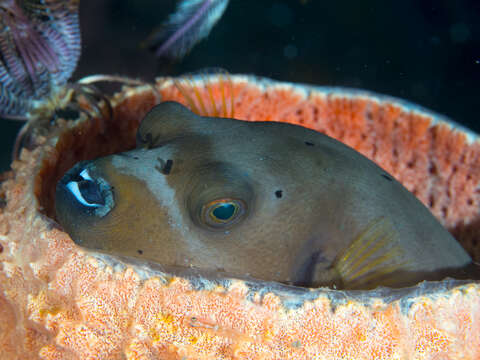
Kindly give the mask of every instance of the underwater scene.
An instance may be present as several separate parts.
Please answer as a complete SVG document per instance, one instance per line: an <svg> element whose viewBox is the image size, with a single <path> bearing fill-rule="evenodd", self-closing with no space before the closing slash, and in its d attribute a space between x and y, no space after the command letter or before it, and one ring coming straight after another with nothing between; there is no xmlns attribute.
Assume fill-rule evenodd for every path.
<svg viewBox="0 0 480 360"><path fill-rule="evenodd" d="M480 359L480 129L476 108L480 75L480 3L474 1L330 2L310 0L270 1L228 0L102 0L0 0L0 155L0 358L8 359Z"/></svg>
<svg viewBox="0 0 480 360"><path fill-rule="evenodd" d="M118 74L150 81L157 76L171 76L213 67L220 67L232 73L252 74L289 82L365 89L409 100L449 117L477 132L480 126L476 118L480 72L480 3L474 0L450 1L418 1L388 2L377 0L362 3L355 1L327 1L305 0L273 1L231 0L207 39L199 43L180 61L158 61L154 54L141 44L175 11L177 0L103 0L99 1L81 0L79 10L82 41L81 56L71 81L93 74ZM10 151L20 124L5 120L1 125L1 169L8 169L10 161Z"/></svg>

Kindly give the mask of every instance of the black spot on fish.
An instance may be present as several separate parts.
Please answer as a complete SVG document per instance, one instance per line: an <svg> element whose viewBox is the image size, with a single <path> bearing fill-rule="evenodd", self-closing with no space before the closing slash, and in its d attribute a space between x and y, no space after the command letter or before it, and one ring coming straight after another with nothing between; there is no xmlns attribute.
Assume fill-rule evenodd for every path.
<svg viewBox="0 0 480 360"><path fill-rule="evenodd" d="M283 194L283 191L281 190L277 190L276 192L275 190L275 195L277 198L281 198Z"/></svg>
<svg viewBox="0 0 480 360"><path fill-rule="evenodd" d="M153 139L152 133L147 133L143 136L141 135L137 135L137 138L139 142L143 145L143 147L147 148L147 149L151 147L151 146L154 142L154 137Z"/></svg>
<svg viewBox="0 0 480 360"><path fill-rule="evenodd" d="M143 250L139 249L137 250L138 254L142 255L143 254Z"/></svg>
<svg viewBox="0 0 480 360"><path fill-rule="evenodd" d="M136 160L138 160L140 158L136 156L132 157Z"/></svg>
<svg viewBox="0 0 480 360"><path fill-rule="evenodd" d="M166 161L160 158L156 159L159 161L160 166L155 166L156 171L157 170L164 175L166 175L170 174L173 164L173 160L169 159Z"/></svg>
<svg viewBox="0 0 480 360"><path fill-rule="evenodd" d="M393 178L387 174L382 174L381 176L388 180L389 181L393 181Z"/></svg>
<svg viewBox="0 0 480 360"><path fill-rule="evenodd" d="M163 168L163 173L166 175L168 175L171 171L173 164L173 160L169 159L166 162L164 167Z"/></svg>
<svg viewBox="0 0 480 360"><path fill-rule="evenodd" d="M308 146L314 146L315 144L311 142L307 141L305 141L305 144Z"/></svg>

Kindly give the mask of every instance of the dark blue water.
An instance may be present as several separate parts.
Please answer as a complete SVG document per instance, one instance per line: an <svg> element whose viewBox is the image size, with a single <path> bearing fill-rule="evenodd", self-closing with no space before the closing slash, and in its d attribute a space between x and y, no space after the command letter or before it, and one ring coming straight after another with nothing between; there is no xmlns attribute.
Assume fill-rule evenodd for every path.
<svg viewBox="0 0 480 360"><path fill-rule="evenodd" d="M370 1L232 0L224 15L207 40L199 44L182 62L175 64L158 63L152 54L139 47L139 43L175 9L175 0L82 0L80 17L83 39L83 52L74 79L97 73L119 74L151 80L156 75L174 75L209 67L222 67L233 73L246 73L260 75L284 81L362 88L403 98L417 103L448 116L480 133L477 108L480 98L480 0L452 1L443 0ZM9 152L18 124L3 120L0 165L5 170L9 163Z"/></svg>

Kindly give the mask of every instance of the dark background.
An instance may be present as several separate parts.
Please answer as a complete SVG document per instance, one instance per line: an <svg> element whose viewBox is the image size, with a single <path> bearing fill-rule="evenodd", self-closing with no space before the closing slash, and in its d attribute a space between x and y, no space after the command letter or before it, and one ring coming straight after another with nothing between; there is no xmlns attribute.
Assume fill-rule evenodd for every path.
<svg viewBox="0 0 480 360"><path fill-rule="evenodd" d="M478 111L480 74L480 1L414 0L393 1L377 0L365 1L283 0L231 0L226 12L207 40L202 42L179 64L158 63L148 51L139 47L139 43L175 9L176 0L81 0L80 18L83 40L83 53L73 80L96 73L126 75L151 81L156 75L175 75L208 67L222 67L232 73L244 73L260 75L283 81L362 88L407 99L448 116L479 133ZM8 168L11 145L20 124L5 120L2 124L0 169Z"/></svg>

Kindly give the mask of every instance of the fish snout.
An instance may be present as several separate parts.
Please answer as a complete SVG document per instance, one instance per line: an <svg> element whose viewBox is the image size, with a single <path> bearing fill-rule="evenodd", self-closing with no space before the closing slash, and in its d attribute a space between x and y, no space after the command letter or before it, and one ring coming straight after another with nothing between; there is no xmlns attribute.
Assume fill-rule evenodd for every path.
<svg viewBox="0 0 480 360"><path fill-rule="evenodd" d="M107 215L114 208L114 202L113 189L107 181L100 175L98 170L94 163L90 162L80 162L72 168L61 178L56 187L55 201L55 205L57 221L70 233L75 234L75 229L84 223L92 223L95 219L99 219Z"/></svg>

